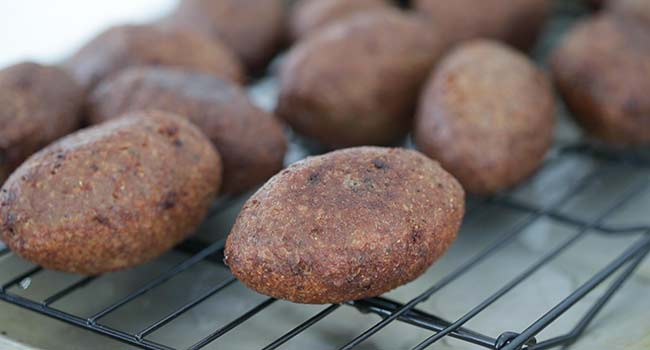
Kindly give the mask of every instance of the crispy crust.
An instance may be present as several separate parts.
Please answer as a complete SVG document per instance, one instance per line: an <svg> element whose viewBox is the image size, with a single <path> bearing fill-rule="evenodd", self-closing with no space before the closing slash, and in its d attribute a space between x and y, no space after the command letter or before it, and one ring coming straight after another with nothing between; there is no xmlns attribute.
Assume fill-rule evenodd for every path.
<svg viewBox="0 0 650 350"><path fill-rule="evenodd" d="M302 303L336 303L379 295L416 278L446 251L455 238L464 212L464 193L458 182L435 162L412 150L371 147L361 147L337 151L298 162L275 176L252 197L245 204L226 242L226 262L236 277L252 289L274 297Z"/></svg>
<svg viewBox="0 0 650 350"><path fill-rule="evenodd" d="M545 75L528 58L514 50L496 42L485 40L476 40L460 45L442 60L423 92L416 120L415 137L419 149L432 158L437 160L460 181L468 192L483 194L493 193L516 184L526 178L538 167L551 144L554 125L555 104L551 86Z"/></svg>
<svg viewBox="0 0 650 350"><path fill-rule="evenodd" d="M552 68L555 82L576 119L588 133L611 144L626 146L650 143L650 78L650 25L634 19L605 15L602 15L580 21L567 35L552 55Z"/></svg>
<svg viewBox="0 0 650 350"><path fill-rule="evenodd" d="M158 67L138 67L125 70L100 84L89 97L88 106L88 116L91 123L98 123L115 118L126 112L147 109L154 109L170 112L187 118L200 128L203 133L211 140L221 155L224 165L224 178L222 192L229 193L236 193L244 191L269 178L282 168L286 145L286 140L280 122L273 116L254 106L249 100L243 89L213 76L182 70Z"/></svg>
<svg viewBox="0 0 650 350"><path fill-rule="evenodd" d="M442 51L442 45L426 22L395 10L357 15L333 24L302 41L291 50L280 71L280 93L276 114L283 119L299 132L331 147L342 147L368 144L383 145L394 143L404 136L410 128L419 88Z"/></svg>
<svg viewBox="0 0 650 350"><path fill-rule="evenodd" d="M210 143L197 128L181 118L160 112L138 113L72 134L45 148L31 157L7 180L0 193L0 237L15 252L24 258L47 268L90 275L126 268L156 257L193 232L204 216L218 189L221 169L219 156Z"/></svg>
<svg viewBox="0 0 650 350"><path fill-rule="evenodd" d="M120 70L130 66L152 65L175 66L209 73L234 82L240 83L244 81L243 68L230 49L221 43L209 39L193 32L175 29L165 29L149 25L124 25L110 28L96 37L85 45L65 63L66 67L81 84L88 89L92 88L102 79Z"/></svg>
<svg viewBox="0 0 650 350"><path fill-rule="evenodd" d="M66 72L57 67L40 65L35 63L23 62L4 69L0 71L0 185L15 168L29 156L56 139L73 131L80 125L80 110L83 103L83 90Z"/></svg>
<svg viewBox="0 0 650 350"><path fill-rule="evenodd" d="M173 27L193 30L213 39L224 43L232 49L242 61L249 71L258 72L262 70L281 46L285 38L285 6L282 0L183 0L173 14L162 21L162 25Z"/></svg>
<svg viewBox="0 0 650 350"><path fill-rule="evenodd" d="M289 20L289 31L292 41L296 41L334 22L355 14L378 10L389 9L391 8L386 0L302 0L293 6Z"/></svg>
<svg viewBox="0 0 650 350"><path fill-rule="evenodd" d="M414 8L428 16L443 35L452 44L471 39L480 38L489 38L504 41L521 49L528 49L533 46L550 12L552 1L546 0L455 0L451 1L431 0L414 0Z"/></svg>

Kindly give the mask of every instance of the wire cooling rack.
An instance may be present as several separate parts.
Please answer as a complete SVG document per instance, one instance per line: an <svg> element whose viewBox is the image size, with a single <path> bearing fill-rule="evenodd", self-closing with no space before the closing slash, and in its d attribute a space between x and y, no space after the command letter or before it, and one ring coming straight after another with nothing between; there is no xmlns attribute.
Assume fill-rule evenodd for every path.
<svg viewBox="0 0 650 350"><path fill-rule="evenodd" d="M539 350L572 343L579 337L608 301L632 274L650 251L650 225L624 226L607 224L607 219L648 189L648 176L643 176L620 193L613 194L611 200L588 220L563 212L560 207L578 196L584 196L594 184L621 171L636 171L650 174L650 163L641 156L603 152L584 144L557 147L543 168L550 167L568 157L598 159L600 165L570 181L571 185L546 205L533 205L521 200L517 191L495 197L470 199L466 221L470 220L488 205L504 207L527 214L526 218L513 228L500 233L497 239L480 253L469 258L452 272L437 280L428 288L412 299L402 303L382 297L371 298L326 307L262 348L275 349L310 328L342 307L351 307L364 313L380 315L381 320L368 329L359 330L358 335L339 348L353 349L393 322L399 322L431 331L431 335L412 349L423 349L446 337L452 337L488 349L511 350L518 349ZM535 321L518 332L504 331L500 334L487 335L465 327L467 323L573 245L579 244L583 237L594 234L621 236L639 235L638 239L628 246L626 250ZM222 265L224 240L208 244L195 240L190 240L175 248L188 256L185 260L158 275L127 295L114 301L87 318L58 309L52 305L72 295L78 289L86 288L103 277L85 277L37 300L13 293L43 272L41 267L33 267L4 282L0 289L0 299L88 330L102 334L144 349L175 349L169 345L148 339L149 335L165 327L209 298L219 298L219 293L240 282L230 275L215 284L201 295L185 303L151 323L143 324L138 332L126 332L102 323L103 319L135 300L151 292L169 280L187 272L191 267L203 261ZM469 309L463 316L451 321L417 308L419 304L433 296L454 281L478 266L489 257L500 253L527 228L544 217L574 228L574 233L568 236L558 245L504 284L501 288ZM534 337L541 331L605 281L608 286L575 326L563 335L539 341ZM186 349L201 349L236 328L246 326L246 321L262 312L277 300L266 298L229 322L198 340ZM0 255L12 254L4 247Z"/></svg>
<svg viewBox="0 0 650 350"><path fill-rule="evenodd" d="M535 178L514 190L489 198L469 198L464 227L491 208L498 207L519 213L524 219L511 226L507 225L490 227L493 239L476 254L463 258L459 264L407 299L398 301L384 296L326 306L260 347L265 350L276 349L328 319L337 317L337 311L346 308L379 317L378 321L370 326L353 330L350 338L336 347L343 350L360 348L379 332L397 323L424 330L428 336L413 342L412 349L425 349L442 340L452 338L480 348L500 350L538 350L570 345L580 337L608 302L631 277L650 251L650 224L622 224L610 219L634 205L639 197L648 194L650 174L650 157L644 152L618 152L583 142L559 142L554 148ZM221 325L193 340L191 345L181 347L154 337L177 323L186 321L183 317L214 299L218 304L225 292L242 285L227 272L198 294L162 312L155 319L130 326L128 331L107 321L113 315L156 292L173 279L192 278L192 269L201 263L223 267L223 239L210 242L191 238L174 249L183 257L177 264L156 272L155 276L143 274L137 287L107 303L103 302L90 314L75 312L59 306L65 303L93 303L92 298L78 299L77 294L101 283L107 276L67 278L65 284L47 289L48 293L23 293L47 271L37 266L30 266L0 280L0 300L143 349L200 349L214 346L219 339L239 329L244 334L255 335L257 330L250 326L250 320L263 314L277 301L272 298L262 297ZM570 254L571 247L580 246L590 236L604 236L626 242L623 252L613 257L553 306L543 312L532 322L519 325L516 331L505 329L490 335L472 328L470 323L485 314L488 308L499 302L508 301L507 295L530 279L538 278L541 270L558 260L559 255ZM530 228L542 221L549 221L570 228L569 233L560 236L560 241L499 285L495 291L466 307L461 315L448 319L448 315L428 311L425 301L439 296L454 283L485 265L486 261L513 249L513 244ZM581 301L591 303L572 326L564 329L564 333L543 339L537 339L539 334ZM544 174L564 163L572 164L566 174L552 181L543 180ZM0 244L0 273L9 270L6 265L11 252ZM572 210L570 204L577 201L587 202L592 198L600 198L586 208ZM210 214L215 215L231 207L233 202L226 200L219 203ZM617 186L610 185L612 178L624 180ZM542 197L531 196L531 191L544 192ZM525 308L529 305L512 305L517 308ZM585 161L595 166L584 166ZM596 293L596 298L585 298Z"/></svg>

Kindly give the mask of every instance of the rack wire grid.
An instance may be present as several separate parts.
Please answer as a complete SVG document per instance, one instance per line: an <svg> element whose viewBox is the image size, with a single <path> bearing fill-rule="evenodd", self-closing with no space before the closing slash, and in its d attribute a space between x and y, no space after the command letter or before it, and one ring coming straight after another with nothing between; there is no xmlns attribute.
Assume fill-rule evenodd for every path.
<svg viewBox="0 0 650 350"><path fill-rule="evenodd" d="M481 348L500 350L538 350L570 345L580 337L607 303L633 274L650 251L650 224L624 224L619 213L629 213L639 198L649 194L650 160L644 152L613 151L582 141L560 142L556 144L537 175L525 184L505 193L487 198L469 198L463 228L469 226L479 217L488 215L493 208L502 208L519 214L522 219L511 225L497 223L484 229L493 231L493 239L473 256L457 257L460 262L450 271L434 279L425 276L424 287L408 299L399 301L383 296L322 307L302 322L298 322L267 344L260 346L264 350L276 349L327 319L335 317L340 308L348 308L379 317L371 326L352 331L350 338L335 346L343 350L359 348L377 333L396 323L420 328L429 332L425 338L414 340L413 349L424 349L443 339L453 338ZM223 266L223 239L208 243L197 238L186 241L174 249L184 257L176 264L156 272L156 276L146 280L150 273L141 272L138 277L147 281L117 298L99 303L91 314L74 313L75 295L99 283L107 276L85 277L70 275L57 279L63 282L35 291L30 289L43 274L54 273L26 263L18 264L20 271L9 276L12 252L0 244L0 299L27 309L112 338L142 349L176 349L182 347L154 338L176 322L183 322L182 317L210 299L219 304L222 293L241 284ZM484 334L467 325L496 302L508 302L506 296L563 254L592 236L602 236L612 240L625 242L623 249L553 306L516 331L505 329L500 334ZM557 236L555 244L504 280L500 287L466 308L460 316L450 320L427 311L422 305L429 299L450 288L453 283L481 267L486 261L502 254L509 249L518 249L513 243L542 220L562 228ZM226 271L199 294L179 303L170 301L173 307L162 308L154 320L130 326L128 331L104 321L116 313L175 279L190 283L194 277L190 271L199 264L207 264ZM241 334L255 335L256 328L246 328L247 322L263 313L275 303L275 299L257 295L256 301L245 310L182 348L195 350L204 348L237 328ZM561 334L542 340L535 337L592 292L598 294L583 311L578 321ZM217 204L210 215L215 215L231 206L231 201L225 200ZM647 208L636 211L637 215L646 215ZM233 303L233 298L225 298L221 303ZM529 306L512 304L512 308L525 308ZM596 195L610 199L594 201ZM294 303L293 307L309 307Z"/></svg>

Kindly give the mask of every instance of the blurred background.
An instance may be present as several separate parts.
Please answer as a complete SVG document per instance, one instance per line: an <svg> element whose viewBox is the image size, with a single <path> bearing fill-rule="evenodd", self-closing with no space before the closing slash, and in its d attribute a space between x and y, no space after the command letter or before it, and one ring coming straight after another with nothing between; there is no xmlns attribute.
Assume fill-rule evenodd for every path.
<svg viewBox="0 0 650 350"><path fill-rule="evenodd" d="M163 16L175 7L177 0L88 1L80 0L43 1L39 0L6 1L0 1L0 68L26 59L50 64L61 61L102 30L117 24L146 22ZM618 237L591 235L547 265L503 299L494 304L468 325L473 329L495 337L506 330L520 331L559 302L637 240L638 236ZM544 218L526 228L510 246L417 308L454 320L458 318L575 232L575 228ZM650 349L650 320L646 314L649 308L650 265L646 262L596 320L585 337L571 349L616 349L639 350ZM488 204L469 221L450 253L419 279L388 294L394 300L406 302L494 242L502 233L528 219L528 214ZM109 326L127 332L133 332L186 302L195 299L227 275L227 271L210 262L203 262L102 321ZM0 301L0 338L12 339L41 349L135 349L116 341ZM184 348L250 309L264 297L238 285L216 298L212 298L180 319L152 335L153 340ZM107 276L56 305L61 310L87 316L134 290L144 282L184 260L186 255L173 251L151 263ZM281 301L207 348L260 348L322 310L327 306L306 306ZM597 172L612 164L573 154L539 172L533 179L513 192L513 196L531 205L545 204L572 185L577 173ZM284 349L329 349L344 344L381 319L375 315L360 313L352 307L341 307L317 325L287 344ZM561 212L592 217L602 204L636 184L649 181L650 173L621 166L615 175L596 181L573 199L559 206ZM357 348L364 350L409 348L430 335L431 331L396 322ZM35 299L76 280L79 276L46 271L26 285L16 286L11 292ZM631 205L625 207L606 223L613 225L648 225L647 209L650 204L650 191L646 191ZM597 299L604 288L600 288L541 334L540 339L561 335L571 328ZM571 10L569 16L555 16L534 53L539 59L556 42L557 34L564 31L576 18ZM201 230L201 237L211 240L224 237L239 206L233 205L225 214L212 218ZM269 107L274 104L275 84L272 76L252 85L250 92L259 104ZM4 279L31 266L13 255L3 260L0 277ZM580 136L574 125L563 118L556 136L562 142L573 142ZM432 348L460 350L477 348L460 341L446 339ZM299 146L292 144L289 159L301 158L305 154ZM18 349L18 345L4 346L0 339L0 349Z"/></svg>
<svg viewBox="0 0 650 350"><path fill-rule="evenodd" d="M0 66L4 66L24 60L34 60L44 63L55 63L63 59L102 30L114 24L147 22L171 11L176 4L176 0L149 0L103 1L65 0L58 1L22 0L20 1L0 1Z"/></svg>

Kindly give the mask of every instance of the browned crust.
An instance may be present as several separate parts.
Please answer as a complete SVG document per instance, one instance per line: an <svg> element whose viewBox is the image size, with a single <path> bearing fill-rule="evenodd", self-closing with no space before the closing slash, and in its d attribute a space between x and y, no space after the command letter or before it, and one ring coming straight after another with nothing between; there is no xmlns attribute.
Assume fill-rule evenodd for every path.
<svg viewBox="0 0 650 350"><path fill-rule="evenodd" d="M540 70L526 57L516 51L494 41L478 40L461 44L443 59L430 79L422 95L416 121L415 136L418 147L426 154L440 162L444 168L456 176L467 191L480 194L490 194L517 184L528 176L538 167L551 144L554 125L555 104L551 86L544 73Z"/></svg>
<svg viewBox="0 0 650 350"><path fill-rule="evenodd" d="M287 122L299 132L331 147L342 147L369 144L386 145L399 140L410 129L419 88L442 51L442 45L426 22L396 10L357 15L333 24L302 41L290 51L280 71L280 93L276 114Z"/></svg>
<svg viewBox="0 0 650 350"><path fill-rule="evenodd" d="M427 15L442 34L452 44L471 39L486 38L501 40L521 49L528 49L533 46L544 24L550 13L551 6L553 2L548 0L456 0L451 1L431 0L414 0L414 8L418 11Z"/></svg>
<svg viewBox="0 0 650 350"><path fill-rule="evenodd" d="M224 165L223 193L236 193L244 191L269 178L282 168L286 146L286 141L280 122L273 116L254 106L240 87L212 76L183 70L158 67L138 67L125 70L100 84L88 98L88 116L91 123L98 123L115 118L128 111L151 109L166 111L188 118L211 140L221 155Z"/></svg>
<svg viewBox="0 0 650 350"><path fill-rule="evenodd" d="M302 0L295 4L292 8L289 20L289 33L292 41L296 41L334 22L356 14L391 8L386 0Z"/></svg>
<svg viewBox="0 0 650 350"><path fill-rule="evenodd" d="M104 78L120 70L130 66L153 65L173 66L196 70L215 75L234 82L241 83L245 80L242 66L228 47L218 42L189 31L157 27L152 25L124 25L110 28L100 34L85 45L66 62L65 66L84 87L91 88Z"/></svg>
<svg viewBox="0 0 650 350"><path fill-rule="evenodd" d="M274 297L302 303L335 303L379 295L416 278L444 253L455 238L464 213L464 193L458 182L435 162L412 150L371 147L361 147L342 150L306 159L291 166L275 176L246 202L227 240L225 250L226 262L236 277L252 289Z"/></svg>
<svg viewBox="0 0 650 350"><path fill-rule="evenodd" d="M45 148L28 159L5 183L0 193L0 237L15 252L24 258L47 268L91 275L130 267L156 257L193 232L204 216L218 189L221 169L219 156L210 143L197 128L181 118L160 112L138 113L72 134Z"/></svg>
<svg viewBox="0 0 650 350"><path fill-rule="evenodd" d="M80 86L64 71L59 68L51 66L45 66L28 62L23 62L0 70L0 185L15 168L30 155L56 139L73 131L79 126L80 118L80 109L83 103L83 92Z"/></svg>
<svg viewBox="0 0 650 350"><path fill-rule="evenodd" d="M552 56L552 67L554 79L568 106L577 120L589 134L615 145L630 146L650 143L650 69L650 26L634 19L605 15L600 15L580 21L565 37Z"/></svg>
<svg viewBox="0 0 650 350"><path fill-rule="evenodd" d="M176 27L195 31L213 39L224 43L234 51L248 69L254 73L262 70L282 45L285 39L285 5L283 0L182 0L173 14L161 22L165 26Z"/></svg>

